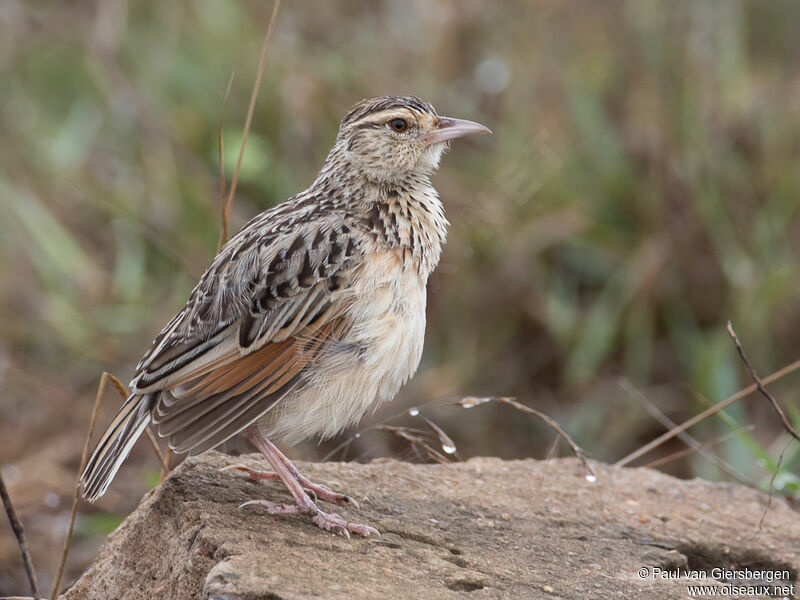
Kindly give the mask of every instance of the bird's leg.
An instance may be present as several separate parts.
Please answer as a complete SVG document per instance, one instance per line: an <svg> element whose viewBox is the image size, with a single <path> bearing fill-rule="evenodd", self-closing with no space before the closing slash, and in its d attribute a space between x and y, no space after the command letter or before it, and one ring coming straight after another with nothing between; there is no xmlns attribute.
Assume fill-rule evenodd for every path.
<svg viewBox="0 0 800 600"><path fill-rule="evenodd" d="M247 474L250 480L254 481L263 480L275 480L280 479L279 475L275 472L271 471L265 471L254 469L242 464L235 464L231 465L228 465L218 470L225 471L234 470L241 471Z"/></svg>
<svg viewBox="0 0 800 600"><path fill-rule="evenodd" d="M319 527L335 533L349 537L351 532L366 536L373 534L379 535L378 531L371 526L353 523L347 521L337 514L323 512L307 494L299 478L302 477L294 466L282 453L253 426L244 431L245 437L262 453L274 470L276 475L282 480L295 500L296 505L279 504L265 500L254 500L245 503L241 506L256 504L266 507L271 514L295 514L299 513L311 515L312 519ZM304 476L305 482L310 483Z"/></svg>
<svg viewBox="0 0 800 600"><path fill-rule="evenodd" d="M300 484L305 491L313 495L315 499L320 498L341 504L351 504L358 509L358 504L356 500L348 495L336 492L324 484L318 484L311 481L299 472L299 471L288 458L271 442L267 439L263 438L265 443L269 445L279 458L289 470L291 474ZM246 473L250 479L254 481L265 480L274 480L281 479L277 472L269 471L264 471L251 468L245 465L237 464L224 467L222 470L237 470Z"/></svg>
<svg viewBox="0 0 800 600"><path fill-rule="evenodd" d="M306 491L310 491L320 498L342 504L351 504L358 509L358 504L356 500L348 495L336 492L324 484L318 484L311 481L302 474L299 471L287 457L271 442L264 437L266 443L270 445L276 454L287 467L295 478Z"/></svg>

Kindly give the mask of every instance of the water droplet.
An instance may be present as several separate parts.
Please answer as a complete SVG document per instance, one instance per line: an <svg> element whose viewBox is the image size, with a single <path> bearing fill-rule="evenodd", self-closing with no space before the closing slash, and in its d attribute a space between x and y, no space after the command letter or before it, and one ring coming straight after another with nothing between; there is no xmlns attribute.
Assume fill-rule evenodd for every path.
<svg viewBox="0 0 800 600"><path fill-rule="evenodd" d="M360 439L361 434L358 432L354 434L354 438L358 439L359 437Z"/></svg>
<svg viewBox="0 0 800 600"><path fill-rule="evenodd" d="M459 402L460 405L465 408L472 408L481 404L487 403L491 401L491 398L487 397L480 397L470 396L462 398Z"/></svg>
<svg viewBox="0 0 800 600"><path fill-rule="evenodd" d="M54 508L58 506L60 502L60 497L56 494L51 492L45 495L44 500L45 505L51 508Z"/></svg>
<svg viewBox="0 0 800 600"><path fill-rule="evenodd" d="M587 474L585 477L585 478L588 482L593 483L597 481L597 477L595 475L591 474Z"/></svg>
<svg viewBox="0 0 800 600"><path fill-rule="evenodd" d="M415 407L413 407L408 410L408 414L412 416L418 416L419 414L419 409Z"/></svg>
<svg viewBox="0 0 800 600"><path fill-rule="evenodd" d="M456 448L454 445L444 444L442 446L442 450L447 454L453 454L456 452Z"/></svg>

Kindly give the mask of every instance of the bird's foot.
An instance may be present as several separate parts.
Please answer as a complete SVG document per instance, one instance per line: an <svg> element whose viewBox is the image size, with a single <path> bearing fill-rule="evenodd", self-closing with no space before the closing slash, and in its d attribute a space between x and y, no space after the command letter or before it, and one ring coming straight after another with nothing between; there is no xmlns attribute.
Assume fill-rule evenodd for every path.
<svg viewBox="0 0 800 600"><path fill-rule="evenodd" d="M314 500L309 496L309 492L319 497L337 502L357 504L348 496L334 492L326 486L313 483L300 473L287 457L254 426L245 430L245 435L265 457L276 474L284 483L295 500L296 506L275 503L263 500L248 501L242 505L258 504L264 506L271 514L308 514L320 528L349 538L351 532L364 536L375 535L380 536L378 530L368 525L351 523L335 513L326 513L321 511ZM256 471L247 467L237 465L232 468L246 472L253 479L274 479L275 475L269 472Z"/></svg>
<svg viewBox="0 0 800 600"><path fill-rule="evenodd" d="M319 510L311 519L321 528L334 533L340 535L350 538L350 532L366 537L372 535L381 536L378 530L368 525L349 522L336 513L325 513Z"/></svg>
<svg viewBox="0 0 800 600"><path fill-rule="evenodd" d="M259 505L265 507L270 514L308 514L312 516L313 522L323 529L350 539L350 532L366 537L373 535L380 536L379 531L369 525L349 522L336 513L326 513L322 511L312 502L305 506L276 503L266 500L252 500L241 504L240 508L250 505Z"/></svg>
<svg viewBox="0 0 800 600"><path fill-rule="evenodd" d="M276 472L256 470L241 464L234 464L232 465L228 465L219 469L220 472L232 470L242 471L248 475L249 479L253 481L262 480L276 480L281 478Z"/></svg>
<svg viewBox="0 0 800 600"><path fill-rule="evenodd" d="M241 504L239 507L240 509L246 506L253 505L264 506L269 514L300 514L304 511L297 505L293 505L277 503L266 500L251 500Z"/></svg>
<svg viewBox="0 0 800 600"><path fill-rule="evenodd" d="M311 492L320 498L339 504L352 504L356 509L360 507L355 499L345 494L334 491L326 485L314 483L297 471L295 476L298 481L304 490Z"/></svg>
<svg viewBox="0 0 800 600"><path fill-rule="evenodd" d="M358 504L356 500L351 497L341 493L336 492L327 486L315 483L311 481L294 468L291 473L305 491L311 493L316 497L340 504L350 504L358 509ZM281 479L277 473L270 471L261 471L239 464L223 467L220 471L229 470L237 470L246 473L251 481Z"/></svg>

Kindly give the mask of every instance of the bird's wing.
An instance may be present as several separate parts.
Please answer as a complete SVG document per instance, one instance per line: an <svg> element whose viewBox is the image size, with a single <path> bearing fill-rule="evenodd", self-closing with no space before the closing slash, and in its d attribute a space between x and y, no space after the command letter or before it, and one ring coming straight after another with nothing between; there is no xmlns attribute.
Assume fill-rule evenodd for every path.
<svg viewBox="0 0 800 600"><path fill-rule="evenodd" d="M132 384L135 393L162 392L152 414L160 435L170 438L170 444L177 452L198 452L216 446L258 419L288 392L302 384L305 367L323 353L336 349L350 326L346 311L351 295L349 288L353 275L364 259L358 236L340 215L317 220L296 211L284 214L275 209L256 218L225 246L196 286L185 308L163 329L139 365Z"/></svg>

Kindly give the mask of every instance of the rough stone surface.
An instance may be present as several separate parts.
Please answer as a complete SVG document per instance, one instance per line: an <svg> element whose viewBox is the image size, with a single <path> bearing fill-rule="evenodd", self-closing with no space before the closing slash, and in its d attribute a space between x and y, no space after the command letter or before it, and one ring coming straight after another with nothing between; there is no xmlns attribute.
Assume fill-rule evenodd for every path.
<svg viewBox="0 0 800 600"><path fill-rule="evenodd" d="M587 481L583 468L571 458L545 462L481 458L448 465L417 465L388 460L364 464L343 463L297 464L308 477L356 497L361 509L328 507L358 522L372 523L383 537L345 539L320 530L303 516L271 516L259 507L237 508L244 501L259 498L290 501L281 483L249 482L243 474L218 468L236 462L263 469L256 455L234 458L212 452L187 461L141 503L140 507L112 534L93 565L62 598L69 600L114 599L188 599L243 600L321 598L473 598L688 598L687 584L715 584L714 580L639 578L641 568L706 569L725 567L790 571L786 585L794 583L800 564L800 517L781 501L773 498L760 531L759 522L767 505L766 495L735 485L679 480L648 469L620 469L597 464L597 482Z"/></svg>

